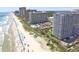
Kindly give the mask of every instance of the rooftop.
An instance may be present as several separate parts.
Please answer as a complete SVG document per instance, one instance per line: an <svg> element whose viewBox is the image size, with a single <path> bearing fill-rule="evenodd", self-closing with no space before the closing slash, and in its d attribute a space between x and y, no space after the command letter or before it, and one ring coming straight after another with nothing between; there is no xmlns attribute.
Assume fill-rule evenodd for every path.
<svg viewBox="0 0 79 59"><path fill-rule="evenodd" d="M79 14L79 11L74 10L72 11L55 11L54 14Z"/></svg>

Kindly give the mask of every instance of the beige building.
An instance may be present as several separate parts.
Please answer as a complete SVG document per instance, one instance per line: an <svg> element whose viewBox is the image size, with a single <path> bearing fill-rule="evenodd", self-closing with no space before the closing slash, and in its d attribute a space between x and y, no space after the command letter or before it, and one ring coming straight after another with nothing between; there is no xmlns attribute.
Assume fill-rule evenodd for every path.
<svg viewBox="0 0 79 59"><path fill-rule="evenodd" d="M48 17L47 13L43 12L29 12L29 23L33 24L37 24L47 22L48 21Z"/></svg>

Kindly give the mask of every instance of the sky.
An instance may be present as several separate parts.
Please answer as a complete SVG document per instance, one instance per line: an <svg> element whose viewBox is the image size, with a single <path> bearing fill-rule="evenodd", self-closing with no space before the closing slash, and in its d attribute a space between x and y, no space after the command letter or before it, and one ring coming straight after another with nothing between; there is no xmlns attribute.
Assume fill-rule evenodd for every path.
<svg viewBox="0 0 79 59"><path fill-rule="evenodd" d="M9 12L13 11L18 10L18 7L27 7L31 9L44 10L42 11L47 10L52 10L56 11L57 9L57 11L62 10L68 10L79 9L79 0L0 0L0 12ZM38 7L39 7L39 8L38 9Z"/></svg>
<svg viewBox="0 0 79 59"><path fill-rule="evenodd" d="M18 10L18 7L0 7L0 12L12 12L13 11Z"/></svg>
<svg viewBox="0 0 79 59"><path fill-rule="evenodd" d="M25 9L35 9L41 11L57 11L68 10L72 10L79 9L79 7L28 7ZM0 7L0 12L11 12L17 10L19 10L19 7Z"/></svg>

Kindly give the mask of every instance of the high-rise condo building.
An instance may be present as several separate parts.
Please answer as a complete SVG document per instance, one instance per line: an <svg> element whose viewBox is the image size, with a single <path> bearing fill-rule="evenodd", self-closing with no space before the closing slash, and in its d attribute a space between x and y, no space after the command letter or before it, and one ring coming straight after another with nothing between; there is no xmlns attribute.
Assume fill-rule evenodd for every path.
<svg viewBox="0 0 79 59"><path fill-rule="evenodd" d="M29 23L33 24L37 24L42 23L48 21L48 17L46 12L29 12Z"/></svg>
<svg viewBox="0 0 79 59"><path fill-rule="evenodd" d="M78 12L70 11L66 11L68 12L65 11L63 12L58 12L54 14L54 29L53 34L60 39L66 42L71 42L75 40L74 38L77 36L79 36L79 13Z"/></svg>

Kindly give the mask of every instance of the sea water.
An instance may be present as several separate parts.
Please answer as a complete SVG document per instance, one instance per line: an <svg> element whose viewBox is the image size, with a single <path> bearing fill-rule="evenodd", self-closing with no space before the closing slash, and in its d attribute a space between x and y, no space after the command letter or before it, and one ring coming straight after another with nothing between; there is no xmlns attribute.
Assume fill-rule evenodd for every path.
<svg viewBox="0 0 79 59"><path fill-rule="evenodd" d="M7 12L0 12L0 51L2 51L2 46L4 41L5 35L5 34L8 30L7 25L8 27L7 20L8 22L8 17L9 13Z"/></svg>

